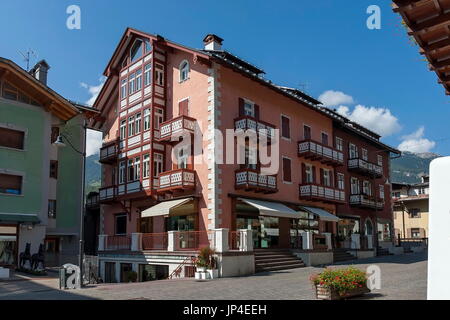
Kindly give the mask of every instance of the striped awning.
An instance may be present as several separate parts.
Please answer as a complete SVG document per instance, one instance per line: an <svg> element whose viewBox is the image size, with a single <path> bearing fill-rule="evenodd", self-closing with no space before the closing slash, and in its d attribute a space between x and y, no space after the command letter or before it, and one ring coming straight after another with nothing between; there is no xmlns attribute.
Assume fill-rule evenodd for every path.
<svg viewBox="0 0 450 320"><path fill-rule="evenodd" d="M188 198L178 199L167 201L165 201L155 205L143 211L142 210L141 216L142 218L159 216L165 216L170 214L172 209L173 210L179 207L192 201L194 201L192 197Z"/></svg>
<svg viewBox="0 0 450 320"><path fill-rule="evenodd" d="M238 200L242 201L258 209L260 214L260 215L267 216L279 217L290 218L298 218L299 214L294 210L281 203L277 202L271 202L267 201L250 199L246 198L238 198Z"/></svg>

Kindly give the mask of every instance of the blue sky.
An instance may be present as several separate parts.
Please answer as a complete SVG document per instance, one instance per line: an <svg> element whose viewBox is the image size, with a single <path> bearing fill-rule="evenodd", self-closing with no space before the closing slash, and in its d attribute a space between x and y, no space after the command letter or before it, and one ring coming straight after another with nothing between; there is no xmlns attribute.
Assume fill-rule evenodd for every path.
<svg viewBox="0 0 450 320"><path fill-rule="evenodd" d="M0 12L0 55L25 66L18 52L31 48L38 52L38 59L45 58L52 67L49 74L49 85L63 95L74 100L86 102L98 91L101 75L119 40L127 26L157 34L192 47L201 48L204 34L215 33L225 39L224 48L264 69L269 79L281 85L304 88L312 96L319 97L328 90L325 101L349 117L386 135L382 141L397 147L403 142L403 147L415 151L431 151L446 155L450 155L450 133L445 119L450 119L450 104L442 86L437 83L436 75L429 70L417 47L410 42L397 14L393 13L388 0L358 0L344 6L342 0L296 1L229 0L225 1L202 0L182 1L136 1L131 2L102 0L88 1L43 0L39 1L5 1ZM370 30L366 27L367 7L373 3L381 7L381 30ZM66 8L73 4L81 7L81 30L66 29Z"/></svg>

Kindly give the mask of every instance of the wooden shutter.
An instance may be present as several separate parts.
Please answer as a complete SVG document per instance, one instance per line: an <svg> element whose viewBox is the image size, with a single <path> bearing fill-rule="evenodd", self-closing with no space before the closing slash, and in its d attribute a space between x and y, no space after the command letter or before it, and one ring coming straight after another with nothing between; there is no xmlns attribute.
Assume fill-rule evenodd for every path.
<svg viewBox="0 0 450 320"><path fill-rule="evenodd" d="M330 171L330 176L329 174L330 180L330 187L334 187L334 172L332 171Z"/></svg>
<svg viewBox="0 0 450 320"><path fill-rule="evenodd" d="M316 184L317 183L316 174L316 167L314 166L312 166L312 172L313 180L313 184Z"/></svg>
<svg viewBox="0 0 450 320"><path fill-rule="evenodd" d="M304 133L304 139L306 140L310 140L311 138L311 128L308 126L304 125L304 129L303 127Z"/></svg>
<svg viewBox="0 0 450 320"><path fill-rule="evenodd" d="M244 100L243 98L239 98L239 115L240 117L245 115L244 106Z"/></svg>
<svg viewBox="0 0 450 320"><path fill-rule="evenodd" d="M51 143L54 143L59 135L59 127L52 127L51 132Z"/></svg>
<svg viewBox="0 0 450 320"><path fill-rule="evenodd" d="M5 189L17 190L21 191L22 183L22 176L11 175L7 174L0 174L0 189Z"/></svg>
<svg viewBox="0 0 450 320"><path fill-rule="evenodd" d="M290 138L290 121L288 117L282 116L282 136L286 138Z"/></svg>
<svg viewBox="0 0 450 320"><path fill-rule="evenodd" d="M189 99L186 99L179 102L179 113L180 117L181 115L188 116L188 111Z"/></svg>
<svg viewBox="0 0 450 320"><path fill-rule="evenodd" d="M260 119L260 109L259 105L255 104L254 107L255 118L258 120Z"/></svg>
<svg viewBox="0 0 450 320"><path fill-rule="evenodd" d="M320 168L320 185L322 185L323 187L324 183L324 169L322 168Z"/></svg>
<svg viewBox="0 0 450 320"><path fill-rule="evenodd" d="M291 163L290 159L284 158L283 159L283 180L287 182L291 182Z"/></svg>
<svg viewBox="0 0 450 320"><path fill-rule="evenodd" d="M22 131L14 130L0 127L0 146L10 148L19 149L23 149L24 147L24 132Z"/></svg>
<svg viewBox="0 0 450 320"><path fill-rule="evenodd" d="M304 184L307 183L306 176L306 167L305 163L303 163L301 164L302 176L302 180Z"/></svg>

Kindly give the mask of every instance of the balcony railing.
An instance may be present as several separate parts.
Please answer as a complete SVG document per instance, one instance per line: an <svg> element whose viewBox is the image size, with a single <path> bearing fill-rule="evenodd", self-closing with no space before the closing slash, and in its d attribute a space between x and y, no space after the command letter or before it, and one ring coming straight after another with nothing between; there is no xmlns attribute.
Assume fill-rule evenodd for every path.
<svg viewBox="0 0 450 320"><path fill-rule="evenodd" d="M258 172L258 170L248 169L240 169L235 172L235 188L249 190L257 192L274 193L278 191L277 186L277 177L273 175L263 175Z"/></svg>
<svg viewBox="0 0 450 320"><path fill-rule="evenodd" d="M343 165L344 162L343 153L330 147L326 146L314 141L310 140L306 140L298 142L298 155L305 158L315 160L321 161L322 163L326 163L332 165Z"/></svg>
<svg viewBox="0 0 450 320"><path fill-rule="evenodd" d="M99 161L101 163L113 163L117 158L119 151L118 143L114 141L114 143L103 146L100 150Z"/></svg>
<svg viewBox="0 0 450 320"><path fill-rule="evenodd" d="M257 134L261 136L265 136L269 139L275 139L275 126L266 122L262 121L250 116L243 116L235 119L235 129L250 130L254 130Z"/></svg>
<svg viewBox="0 0 450 320"><path fill-rule="evenodd" d="M100 203L105 203L109 202L114 201L114 199L117 195L117 187L115 186L110 186L106 187L103 187L99 189L99 199Z"/></svg>
<svg viewBox="0 0 450 320"><path fill-rule="evenodd" d="M105 245L105 250L131 250L131 236L129 235L117 235L115 236L108 236Z"/></svg>
<svg viewBox="0 0 450 320"><path fill-rule="evenodd" d="M354 194L350 195L350 205L355 206L367 208L372 208L383 209L384 207L384 200L382 199L375 199L375 197L369 195L363 194Z"/></svg>
<svg viewBox="0 0 450 320"><path fill-rule="evenodd" d="M89 208L93 208L98 206L99 204L100 198L99 194L96 194L92 196L88 196L86 199L86 207Z"/></svg>
<svg viewBox="0 0 450 320"><path fill-rule="evenodd" d="M194 134L195 130L196 119L186 116L182 115L167 121L160 124L160 129L159 133L155 138L161 142L166 141L171 141L173 137L176 141L184 134L189 133Z"/></svg>
<svg viewBox="0 0 450 320"><path fill-rule="evenodd" d="M163 250L163 251L167 250L168 242L168 234L166 233L144 233L146 234L142 234L142 249L145 250Z"/></svg>
<svg viewBox="0 0 450 320"><path fill-rule="evenodd" d="M158 185L156 188L159 192L181 190L186 190L195 189L196 185L196 176L194 170L184 169L175 170L164 172L159 175L158 181Z"/></svg>
<svg viewBox="0 0 450 320"><path fill-rule="evenodd" d="M336 202L342 203L345 202L345 191L336 189L320 185L312 184L301 184L299 187L299 193L300 199L307 200L317 201Z"/></svg>
<svg viewBox="0 0 450 320"><path fill-rule="evenodd" d="M380 177L383 176L383 167L379 165L370 162L359 158L348 159L348 169L351 171L355 171L364 174L376 177Z"/></svg>
<svg viewBox="0 0 450 320"><path fill-rule="evenodd" d="M180 231L175 233L175 250L198 250L201 248L211 246L209 247L214 247L214 232L204 231Z"/></svg>

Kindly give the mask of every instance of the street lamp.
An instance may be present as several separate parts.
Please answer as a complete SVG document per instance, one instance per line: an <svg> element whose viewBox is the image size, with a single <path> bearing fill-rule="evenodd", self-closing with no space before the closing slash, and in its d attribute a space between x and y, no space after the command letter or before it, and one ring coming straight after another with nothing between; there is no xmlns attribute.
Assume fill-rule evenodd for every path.
<svg viewBox="0 0 450 320"><path fill-rule="evenodd" d="M74 147L73 145L67 137L67 136L62 133L60 133L53 144L55 146L59 148L62 147L66 147L66 142L75 152L83 156L82 169L83 174L82 175L81 204L82 204L80 215L80 221L79 244L79 257L80 281L80 285L83 286L83 266L84 244L84 227L85 205L85 185L86 163L86 145L87 135L86 133L87 129L87 125L86 120L83 120L84 140L83 146L83 150L81 151Z"/></svg>

